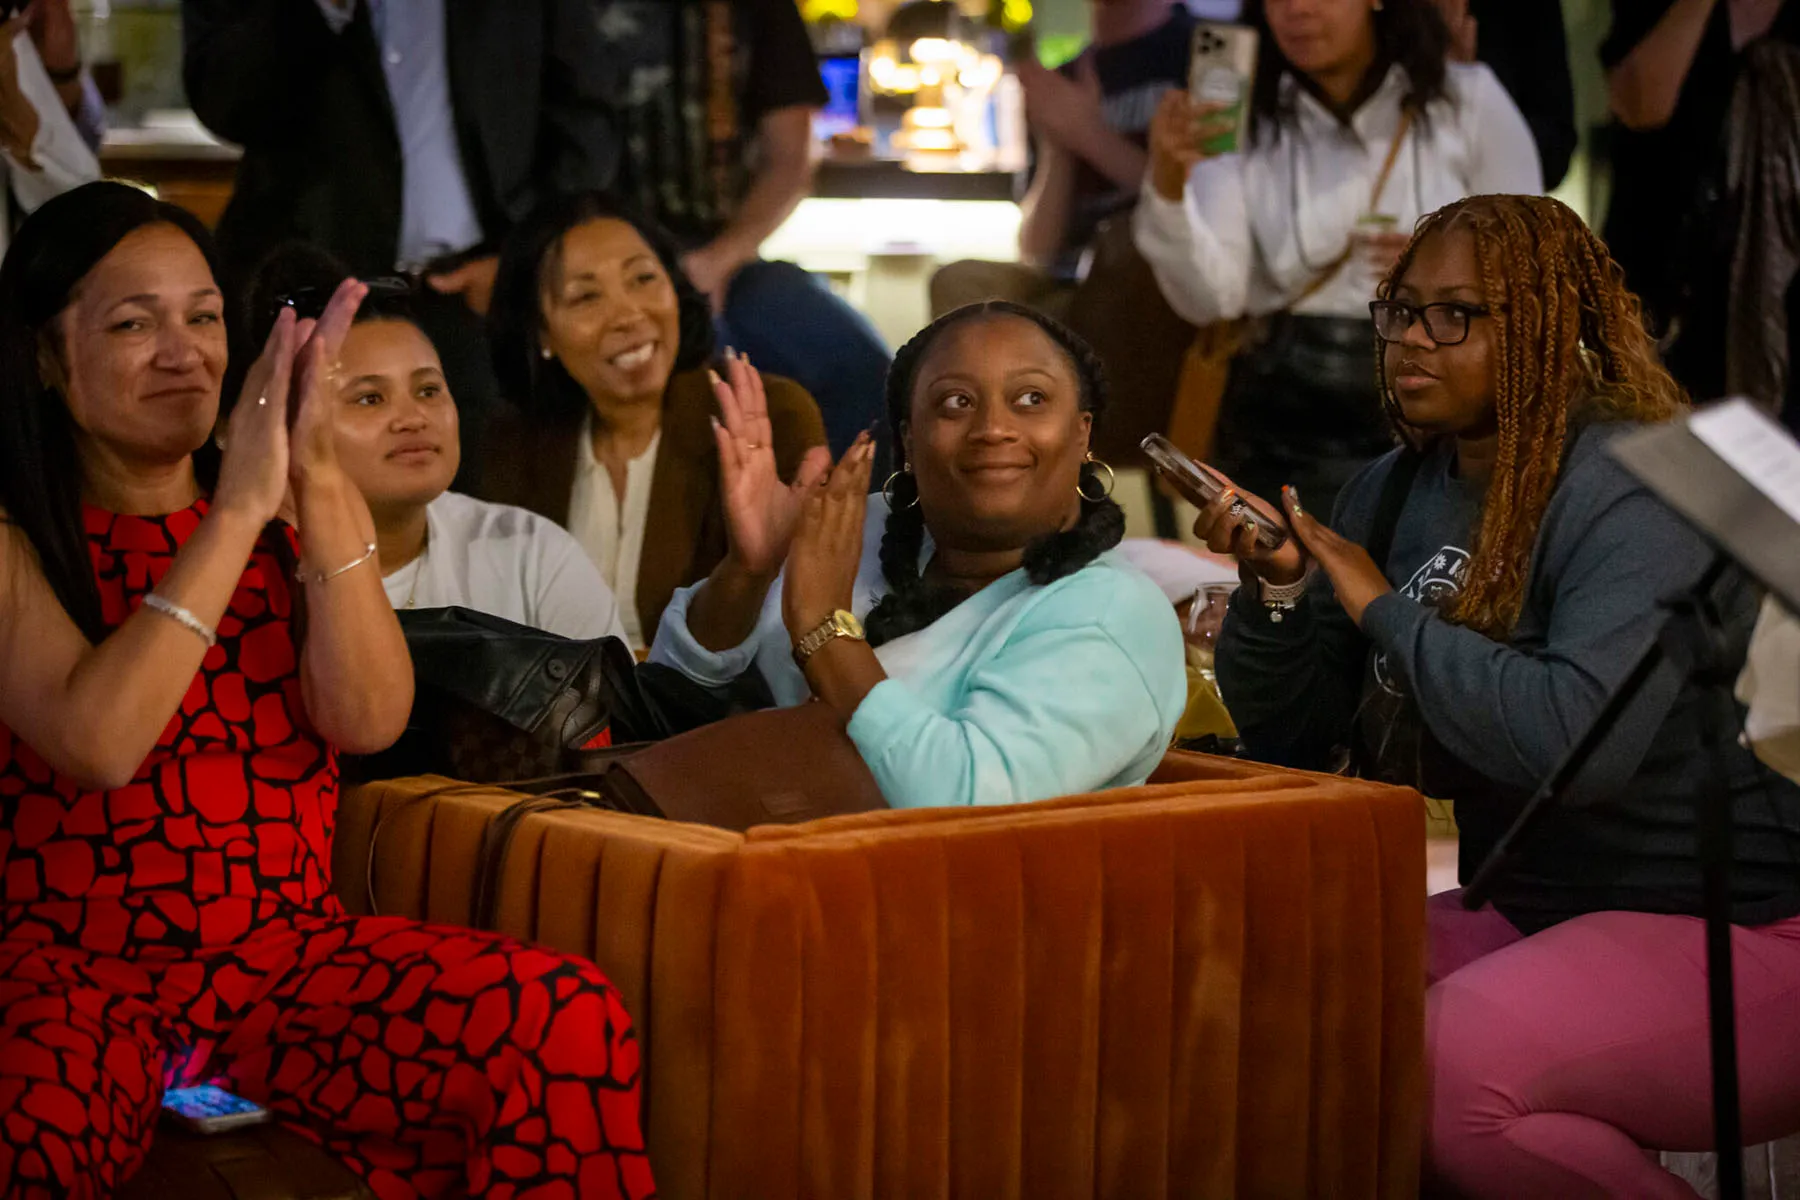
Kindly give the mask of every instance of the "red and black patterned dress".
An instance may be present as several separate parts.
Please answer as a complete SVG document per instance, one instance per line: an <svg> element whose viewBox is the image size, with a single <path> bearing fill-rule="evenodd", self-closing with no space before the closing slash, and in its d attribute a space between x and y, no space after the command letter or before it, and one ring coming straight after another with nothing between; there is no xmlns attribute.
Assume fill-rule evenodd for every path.
<svg viewBox="0 0 1800 1200"><path fill-rule="evenodd" d="M185 699L129 785L107 793L87 790L61 776L0 725L0 1196L106 1195L140 1164L152 1137L163 1088L212 1081L266 1105L359 1170L383 1198L462 1193L502 1197L647 1197L654 1191L638 1121L638 1050L617 994L593 965L496 936L390 918L348 918L330 893L330 851L338 788L336 756L311 728L302 703L289 582L267 535L254 554ZM205 502L163 518L84 513L106 623L121 623L158 582L206 512Z"/></svg>

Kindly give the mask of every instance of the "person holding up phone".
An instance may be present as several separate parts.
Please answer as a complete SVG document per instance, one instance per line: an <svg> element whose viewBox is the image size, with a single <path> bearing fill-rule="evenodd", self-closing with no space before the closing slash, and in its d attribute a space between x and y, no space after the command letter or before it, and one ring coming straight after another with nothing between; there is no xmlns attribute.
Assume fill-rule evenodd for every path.
<svg viewBox="0 0 1800 1200"><path fill-rule="evenodd" d="M1658 600L1696 581L1712 558L1706 542L1604 452L1613 437L1684 413L1685 401L1646 333L1640 307L1602 244L1567 207L1547 198L1472 197L1428 217L1371 306L1382 350L1382 410L1404 445L1368 467L1347 487L1328 525L1302 488L1280 493L1293 538L1274 551L1258 548L1225 493L1195 526L1211 548L1238 554L1245 581L1227 614L1215 656L1221 692L1252 756L1309 768L1339 765L1455 801L1464 882L1628 673L1659 622ZM1754 1143L1800 1130L1800 789L1760 764L1732 736L1716 747L1702 741L1700 685L1660 683L1629 708L1570 803L1549 809L1486 908L1469 913L1453 891L1429 902L1427 1185L1458 1196L1694 1196L1643 1149L1701 1149L1711 1145L1707 1023L1696 805L1718 754L1732 782L1737 983L1745 1134ZM1729 628L1746 640L1757 612L1753 587L1733 573L1713 596Z"/></svg>
<svg viewBox="0 0 1800 1200"><path fill-rule="evenodd" d="M1219 416L1215 461L1249 490L1271 494L1284 483L1297 482L1314 502L1324 506L1361 465L1390 446L1374 385L1374 339L1365 305L1419 217L1466 194L1541 192L1541 172L1529 128L1490 70L1479 64L1447 64L1448 34L1433 0L1249 0L1243 20L1260 38L1247 133L1239 138L1225 102L1198 103L1180 90L1167 93L1152 128L1149 182L1135 216L1135 238L1170 306L1197 325L1267 317L1234 362Z"/></svg>

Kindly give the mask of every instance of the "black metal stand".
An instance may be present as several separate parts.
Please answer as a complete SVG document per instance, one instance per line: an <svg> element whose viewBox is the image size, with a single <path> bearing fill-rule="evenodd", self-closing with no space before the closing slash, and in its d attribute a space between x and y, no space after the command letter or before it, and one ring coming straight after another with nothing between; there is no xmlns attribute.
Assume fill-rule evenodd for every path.
<svg viewBox="0 0 1800 1200"><path fill-rule="evenodd" d="M1527 802L1463 891L1462 902L1470 910L1482 907L1513 859L1514 847L1551 805L1558 802L1604 742L1627 707L1665 660L1673 664L1705 694L1700 715L1701 735L1715 757L1707 793L1698 799L1698 836L1703 875L1715 1140L1720 1200L1743 1200L1744 1184L1732 961L1729 880L1732 855L1732 816L1730 788L1720 750L1737 723L1732 691L1738 671L1711 594L1729 563L1720 555L1690 589L1662 603L1667 615L1657 637L1567 755Z"/></svg>

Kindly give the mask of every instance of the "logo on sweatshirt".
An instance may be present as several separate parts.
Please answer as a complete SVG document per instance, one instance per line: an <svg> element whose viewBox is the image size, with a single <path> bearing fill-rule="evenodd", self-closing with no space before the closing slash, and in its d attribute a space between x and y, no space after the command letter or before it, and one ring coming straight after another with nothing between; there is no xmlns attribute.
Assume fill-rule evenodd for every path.
<svg viewBox="0 0 1800 1200"><path fill-rule="evenodd" d="M1470 558L1469 551L1446 545L1420 567L1398 594L1434 609L1441 609L1462 591ZM1373 668L1375 680L1384 691L1393 696L1402 696L1407 693L1390 669L1385 652L1374 655Z"/></svg>

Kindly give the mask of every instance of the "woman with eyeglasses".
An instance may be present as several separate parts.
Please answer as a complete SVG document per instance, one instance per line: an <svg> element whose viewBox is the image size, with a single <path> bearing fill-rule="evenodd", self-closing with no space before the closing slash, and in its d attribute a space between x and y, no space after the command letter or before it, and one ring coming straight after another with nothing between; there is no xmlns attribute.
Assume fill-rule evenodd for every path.
<svg viewBox="0 0 1800 1200"><path fill-rule="evenodd" d="M1480 63L1447 63L1448 33L1434 0L1247 0L1243 20L1262 35L1246 145L1237 144L1235 116L1174 90L1167 94L1152 126L1150 172L1134 216L1135 238L1171 308L1198 326L1256 318L1234 334L1239 346L1220 407L1213 462L1247 487L1267 494L1292 481L1326 512L1335 493L1366 462L1391 448L1378 400L1367 304L1420 217L1463 196L1491 193L1535 194L1542 190L1541 167L1529 127L1491 69Z"/></svg>
<svg viewBox="0 0 1800 1200"><path fill-rule="evenodd" d="M1463 882L1587 727L1655 633L1661 598L1696 583L1711 561L1709 546L1606 453L1614 437L1683 414L1686 402L1647 337L1639 304L1599 240L1567 208L1549 198L1479 197L1455 203L1425 220L1372 307L1382 342L1382 405L1403 447L1372 464L1346 487L1328 528L1292 487L1280 494L1292 538L1273 553L1258 548L1224 496L1195 527L1213 549L1237 553L1245 576L1217 646L1217 679L1248 748L1256 757L1316 769L1340 764L1456 802ZM1711 1149L1706 997L1696 812L1718 754L1731 782L1735 839L1731 882L1745 1136L1753 1144L1800 1129L1800 787L1770 772L1733 738L1715 746L1702 740L1700 685L1654 685L1623 717L1571 803L1550 809L1522 842L1489 907L1465 912L1456 891L1431 900L1428 944L1429 1184L1460 1196L1694 1196L1643 1151ZM1752 587L1729 573L1713 595L1729 629L1747 641L1757 610Z"/></svg>

